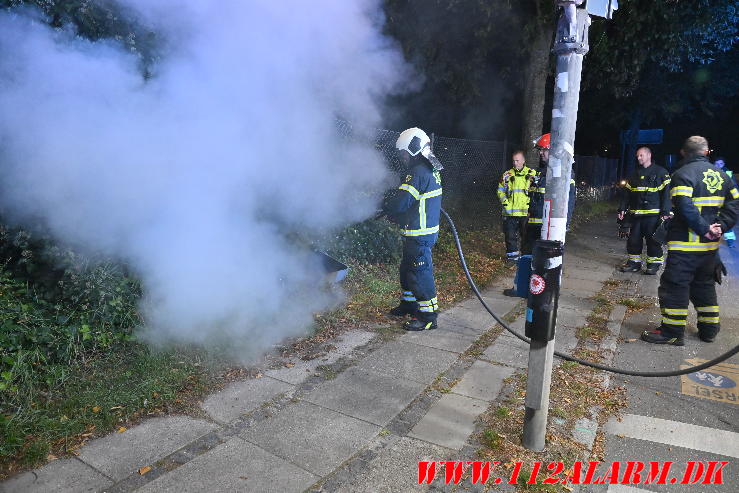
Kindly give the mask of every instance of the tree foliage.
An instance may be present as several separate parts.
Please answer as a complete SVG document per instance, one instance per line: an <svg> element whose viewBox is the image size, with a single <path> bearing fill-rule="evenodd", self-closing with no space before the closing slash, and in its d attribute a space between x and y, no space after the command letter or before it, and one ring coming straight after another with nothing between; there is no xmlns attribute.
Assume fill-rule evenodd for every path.
<svg viewBox="0 0 739 493"><path fill-rule="evenodd" d="M660 2L645 0L623 0L612 21L596 19L591 28L591 50L584 65L583 84L585 100L612 98L610 113L624 120L637 106L647 121L661 116L670 119L686 111L711 111L719 100L719 93L736 93L736 77L727 77L727 66L720 66L730 61L732 56L727 54L736 44L739 8L734 0L667 0Z"/></svg>

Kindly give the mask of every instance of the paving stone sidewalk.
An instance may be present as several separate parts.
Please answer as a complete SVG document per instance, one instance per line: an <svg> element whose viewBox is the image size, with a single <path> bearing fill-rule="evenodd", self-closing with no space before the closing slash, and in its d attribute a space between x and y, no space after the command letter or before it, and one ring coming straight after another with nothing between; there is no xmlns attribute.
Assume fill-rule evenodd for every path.
<svg viewBox="0 0 739 493"><path fill-rule="evenodd" d="M369 331L350 331L332 343L336 348L320 359L298 362L290 368L265 371L263 377L238 382L208 397L201 405L209 419L173 416L148 420L126 431L89 442L75 458L57 460L0 484L0 492L72 492L91 491L126 492L253 491L257 492L332 491L372 492L423 491L417 484L417 463L421 460L443 460L470 452L477 417L497 398L505 378L528 365L527 345L504 331L486 347L479 347L496 324L474 297L441 312L438 330L421 333L406 333L388 341ZM568 351L577 345L576 331L593 307L592 295L601 289L603 282L611 276L619 254L593 243L591 228L585 228L582 241L568 243L558 316L557 349ZM523 300L501 294L511 281L506 279L483 292L485 301L500 315L509 315L512 327L523 333ZM152 469L144 475L137 472L146 465Z"/></svg>

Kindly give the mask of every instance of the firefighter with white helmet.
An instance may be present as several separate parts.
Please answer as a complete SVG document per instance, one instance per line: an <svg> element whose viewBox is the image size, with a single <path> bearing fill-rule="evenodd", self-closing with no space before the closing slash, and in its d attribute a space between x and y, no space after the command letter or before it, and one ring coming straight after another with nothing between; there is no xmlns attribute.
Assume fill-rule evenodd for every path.
<svg viewBox="0 0 739 493"><path fill-rule="evenodd" d="M412 319L404 325L405 330L417 331L435 329L437 325L438 306L433 269L431 250L438 237L442 190L440 171L443 167L431 150L431 141L425 132L418 128L411 128L402 132L396 142L396 147L408 169L404 180L396 192L383 206L383 210L389 218L401 226L404 238L403 255L400 267L400 281L402 292L400 304L389 312L394 316L412 315Z"/></svg>

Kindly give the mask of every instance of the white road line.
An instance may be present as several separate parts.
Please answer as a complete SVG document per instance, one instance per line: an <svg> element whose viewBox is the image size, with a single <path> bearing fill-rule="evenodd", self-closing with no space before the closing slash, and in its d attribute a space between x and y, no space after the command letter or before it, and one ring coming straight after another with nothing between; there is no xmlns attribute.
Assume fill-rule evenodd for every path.
<svg viewBox="0 0 739 493"><path fill-rule="evenodd" d="M654 493L650 490L647 490L630 486L620 485L610 485L608 488L607 493Z"/></svg>
<svg viewBox="0 0 739 493"><path fill-rule="evenodd" d="M739 433L668 420L631 414L625 414L620 422L613 418L606 424L605 429L610 434L629 437L663 444L682 447L731 457L739 458Z"/></svg>

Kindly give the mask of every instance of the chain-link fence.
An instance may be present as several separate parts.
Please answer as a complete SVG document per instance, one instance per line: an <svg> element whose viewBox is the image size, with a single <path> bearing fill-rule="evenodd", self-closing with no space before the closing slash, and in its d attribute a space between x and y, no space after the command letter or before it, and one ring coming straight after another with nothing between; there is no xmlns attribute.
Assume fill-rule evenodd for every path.
<svg viewBox="0 0 739 493"><path fill-rule="evenodd" d="M504 141L484 141L438 136L431 134L433 150L445 167L441 172L444 192L443 207L467 228L487 227L501 222L501 208L496 195L497 184L503 172L512 166L509 153L512 149ZM618 164L617 160L587 156L575 156L576 181L580 203L609 200L614 196ZM403 167L395 148L395 144L400 132L385 129L357 132L347 122L339 122L340 131L345 135L356 138L360 134L370 137L374 134L374 145L385 157L391 169L402 175Z"/></svg>

